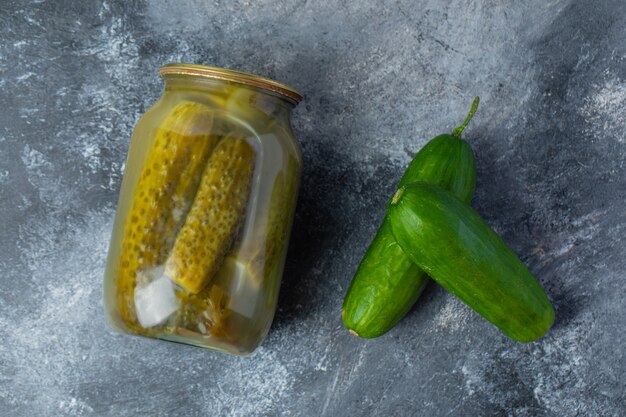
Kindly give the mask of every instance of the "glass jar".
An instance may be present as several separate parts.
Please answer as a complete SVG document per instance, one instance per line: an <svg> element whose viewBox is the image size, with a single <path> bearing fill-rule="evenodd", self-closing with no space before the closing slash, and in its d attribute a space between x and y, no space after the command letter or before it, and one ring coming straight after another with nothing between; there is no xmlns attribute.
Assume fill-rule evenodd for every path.
<svg viewBox="0 0 626 417"><path fill-rule="evenodd" d="M231 70L189 64L170 64L159 69L165 84L163 95L138 123L132 136L110 244L104 282L104 304L109 323L115 330L239 354L250 353L264 340L274 315L301 174L301 152L290 125L291 111L302 98L294 89L268 79Z"/></svg>

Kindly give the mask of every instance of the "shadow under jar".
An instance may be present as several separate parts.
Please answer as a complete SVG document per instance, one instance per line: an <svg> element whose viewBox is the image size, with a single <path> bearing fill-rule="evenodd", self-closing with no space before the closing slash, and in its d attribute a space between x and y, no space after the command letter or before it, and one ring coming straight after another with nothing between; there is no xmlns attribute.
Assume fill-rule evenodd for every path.
<svg viewBox="0 0 626 417"><path fill-rule="evenodd" d="M290 126L291 111L302 98L294 89L268 79L236 71L190 64L170 64L159 69L166 86L159 100L139 121L132 136L110 244L104 282L104 303L109 324L117 331L168 340L238 354L249 354L261 343L268 331L274 315L301 175L301 152Z"/></svg>

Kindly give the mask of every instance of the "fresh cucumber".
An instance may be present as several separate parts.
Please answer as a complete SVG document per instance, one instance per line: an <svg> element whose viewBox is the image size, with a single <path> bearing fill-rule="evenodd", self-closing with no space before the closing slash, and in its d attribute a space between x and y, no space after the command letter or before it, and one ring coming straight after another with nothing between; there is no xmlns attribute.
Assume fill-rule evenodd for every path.
<svg viewBox="0 0 626 417"><path fill-rule="evenodd" d="M530 342L544 335L554 322L554 310L542 287L513 252L480 216L477 212L460 199L439 186L423 182L417 182L399 188L389 205L387 214L394 237L409 258L437 282L464 302L510 337L521 342Z"/></svg>
<svg viewBox="0 0 626 417"><path fill-rule="evenodd" d="M387 216L369 247L357 270L348 290L343 304L342 315L343 322L350 332L364 338L374 338L386 333L407 313L420 295L428 281L428 276L406 256L393 237ZM462 132L473 116L478 106L478 97L476 97L469 114L464 123L449 134L437 136L425 145L416 155L405 172L400 182L400 186L416 181L426 181L442 186L467 202L471 201L476 181L475 159L470 145L460 138Z"/></svg>

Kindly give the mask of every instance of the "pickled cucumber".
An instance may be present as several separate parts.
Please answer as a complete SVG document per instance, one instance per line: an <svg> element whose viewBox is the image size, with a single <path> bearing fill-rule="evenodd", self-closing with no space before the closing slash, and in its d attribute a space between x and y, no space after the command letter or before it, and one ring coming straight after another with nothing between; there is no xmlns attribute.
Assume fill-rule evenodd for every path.
<svg viewBox="0 0 626 417"><path fill-rule="evenodd" d="M253 237L240 246L234 249L229 256L234 259L239 268L244 267L253 278L257 287L266 282L275 270L276 265L281 263L279 259L287 240L287 226L291 224L293 213L294 200L297 192L296 188L299 176L294 159L289 159L286 169L279 172L275 177L268 205L265 209L266 214L256 227Z"/></svg>
<svg viewBox="0 0 626 417"><path fill-rule="evenodd" d="M201 104L186 101L179 104L165 117L159 128L149 151L138 181L124 228L122 242L122 252L116 277L117 308L120 319L129 327L139 330L134 304L134 292L138 282L145 278L143 272L164 262L175 235L175 230L181 226L185 215L189 209L201 178L203 167L217 143L219 138L211 134L213 113L210 108Z"/></svg>
<svg viewBox="0 0 626 417"><path fill-rule="evenodd" d="M179 285L192 293L199 293L218 271L244 219L251 186L256 154L251 145L241 138L229 137L220 141L210 158L202 177L201 183L191 209L168 257L165 266L165 275Z"/></svg>
<svg viewBox="0 0 626 417"><path fill-rule="evenodd" d="M197 332L202 335L209 335L221 337L226 337L226 321L230 315L230 310L225 309L227 300L223 289L217 285L211 285L197 294L181 291L177 294L181 301L182 306L176 322L176 327L186 329Z"/></svg>
<svg viewBox="0 0 626 417"><path fill-rule="evenodd" d="M241 123L252 128L258 134L263 134L273 129L276 124L276 119L270 113L260 108L263 99L262 94L250 89L243 89L235 87L231 87L230 91L224 103L224 109L227 114L234 119L237 123Z"/></svg>

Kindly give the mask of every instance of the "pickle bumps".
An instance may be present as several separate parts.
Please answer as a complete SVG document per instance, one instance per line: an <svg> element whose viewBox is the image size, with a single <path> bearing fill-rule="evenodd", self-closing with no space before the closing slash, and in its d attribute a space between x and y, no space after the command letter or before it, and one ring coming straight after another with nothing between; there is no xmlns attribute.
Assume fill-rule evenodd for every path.
<svg viewBox="0 0 626 417"><path fill-rule="evenodd" d="M116 279L117 306L120 319L128 326L137 329L138 324L134 306L134 292L138 282L142 280L142 272L163 263L173 242L172 237L180 226L196 192L206 161L218 142L218 138L210 134L213 120L213 112L206 106L193 102L181 102L168 113L157 130L136 185L130 211L124 226L122 242L122 253Z"/></svg>
<svg viewBox="0 0 626 417"><path fill-rule="evenodd" d="M198 293L218 271L231 245L244 218L252 181L256 154L252 146L243 139L232 137L228 137L219 142L210 158L204 173L195 199L183 226L178 235L165 265L165 275L191 293Z"/></svg>

